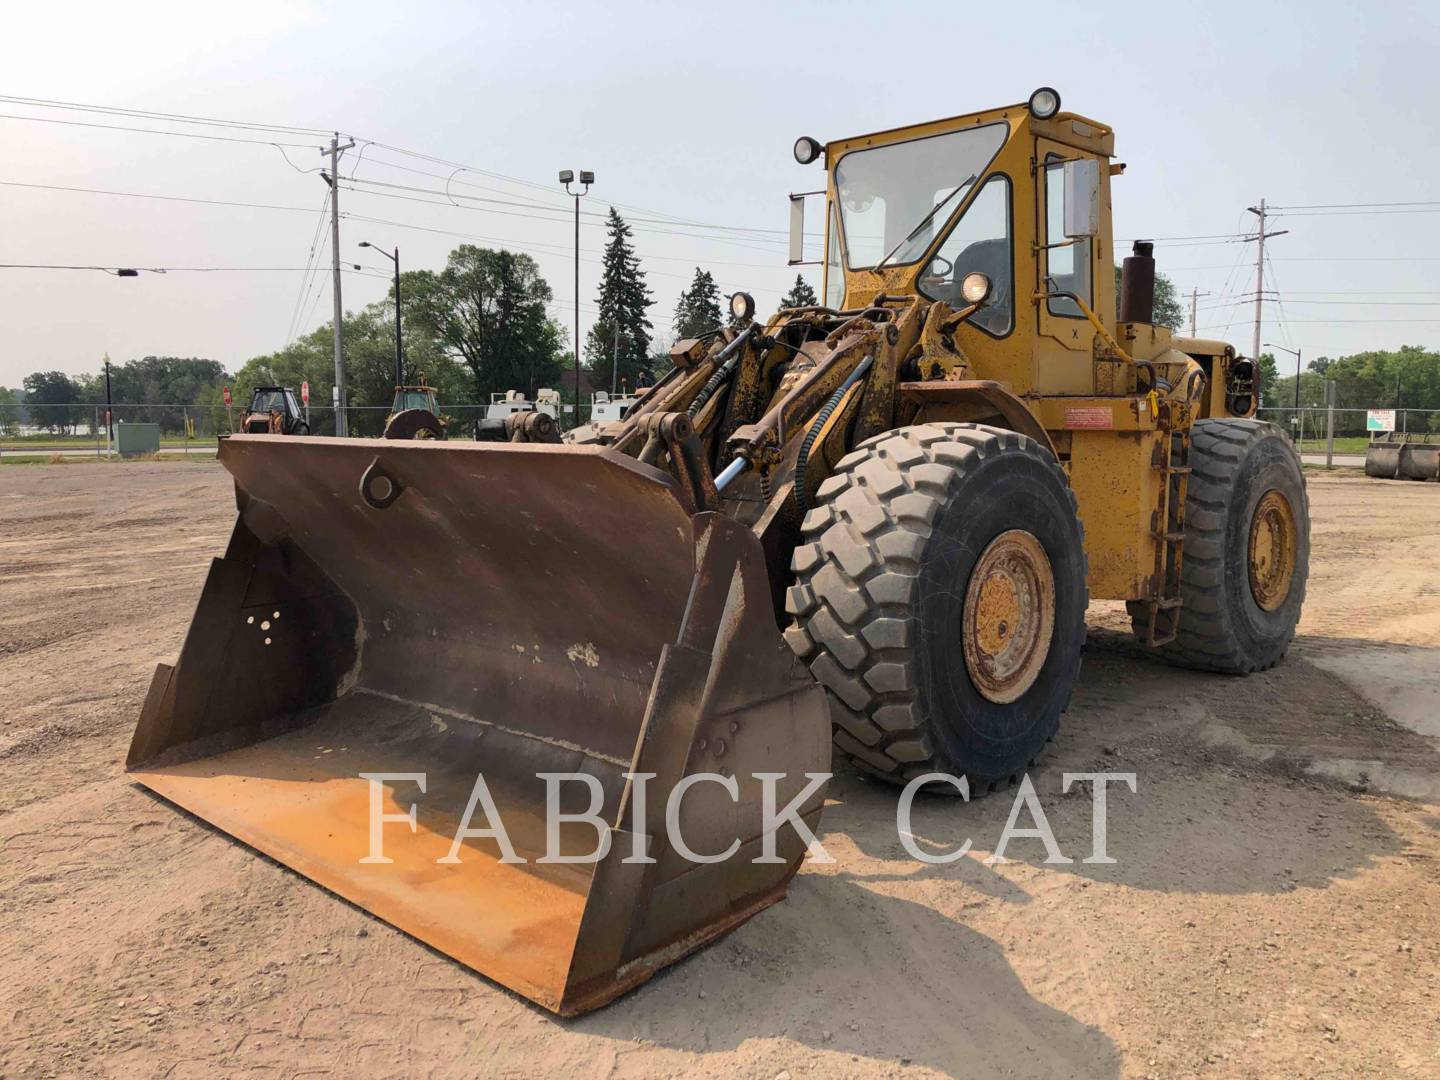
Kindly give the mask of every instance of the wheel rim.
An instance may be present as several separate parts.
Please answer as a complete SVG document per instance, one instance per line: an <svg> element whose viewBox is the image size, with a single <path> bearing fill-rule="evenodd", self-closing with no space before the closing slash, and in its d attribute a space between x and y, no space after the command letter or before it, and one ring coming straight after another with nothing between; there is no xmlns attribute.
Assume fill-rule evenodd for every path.
<svg viewBox="0 0 1440 1080"><path fill-rule="evenodd" d="M1041 544L1030 532L1012 529L997 536L977 560L968 584L962 618L962 641L966 665L974 687L988 700L1002 704L1016 701L1034 684L1048 656L1055 620L1055 586L1051 564Z"/></svg>
<svg viewBox="0 0 1440 1080"><path fill-rule="evenodd" d="M1295 572L1297 541L1297 532L1294 514L1287 498L1276 488L1265 493L1256 507L1251 525L1248 554L1248 568L1251 591L1256 604L1264 611L1274 611L1281 607L1290 592Z"/></svg>

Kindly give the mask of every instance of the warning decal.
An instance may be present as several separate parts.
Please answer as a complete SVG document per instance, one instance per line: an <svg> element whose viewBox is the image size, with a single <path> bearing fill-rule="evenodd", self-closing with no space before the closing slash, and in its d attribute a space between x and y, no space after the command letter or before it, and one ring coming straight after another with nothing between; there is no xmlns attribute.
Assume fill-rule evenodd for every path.
<svg viewBox="0 0 1440 1080"><path fill-rule="evenodd" d="M1074 407L1065 409L1065 425L1066 429L1085 428L1101 428L1106 429L1113 428L1114 424L1112 407L1107 406L1098 406L1094 407Z"/></svg>

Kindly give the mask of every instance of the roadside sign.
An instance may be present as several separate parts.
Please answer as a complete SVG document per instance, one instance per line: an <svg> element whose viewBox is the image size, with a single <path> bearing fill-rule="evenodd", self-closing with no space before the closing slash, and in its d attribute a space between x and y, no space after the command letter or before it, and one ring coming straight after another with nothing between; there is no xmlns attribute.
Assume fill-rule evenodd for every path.
<svg viewBox="0 0 1440 1080"><path fill-rule="evenodd" d="M308 407L310 399L309 385L308 381L302 381L301 388L301 399L303 404Z"/></svg>
<svg viewBox="0 0 1440 1080"><path fill-rule="evenodd" d="M225 386L223 389L223 399L224 403L227 407L231 405L232 401L232 394L229 386Z"/></svg>
<svg viewBox="0 0 1440 1080"><path fill-rule="evenodd" d="M1396 409L1372 409L1367 411L1366 430L1370 432L1387 432L1396 430Z"/></svg>

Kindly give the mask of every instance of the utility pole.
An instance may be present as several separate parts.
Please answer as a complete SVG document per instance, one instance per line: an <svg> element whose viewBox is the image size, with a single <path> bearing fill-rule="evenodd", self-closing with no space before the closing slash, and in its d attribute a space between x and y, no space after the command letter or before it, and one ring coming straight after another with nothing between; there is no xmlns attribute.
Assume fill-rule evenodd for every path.
<svg viewBox="0 0 1440 1080"><path fill-rule="evenodd" d="M111 375L111 363L107 352L104 356L104 363L106 386L106 416L108 444L107 449L107 459L114 451L114 432ZM1398 394L1398 379L1397 381L1397 396Z"/></svg>
<svg viewBox="0 0 1440 1080"><path fill-rule="evenodd" d="M329 149L320 151L330 156L330 172L321 174L331 189L331 228L333 315L333 340L335 375L333 394L335 410L336 436L345 437L348 432L345 410L345 388L343 342L343 311L340 256L338 163L340 153L354 146L353 140L340 146L337 131L333 136Z"/></svg>
<svg viewBox="0 0 1440 1080"><path fill-rule="evenodd" d="M1198 291L1198 288L1192 288L1190 303L1190 335L1192 338L1196 337L1197 331L1197 301L1198 297L1211 295L1209 291L1203 292Z"/></svg>
<svg viewBox="0 0 1440 1080"><path fill-rule="evenodd" d="M1257 241L1257 250L1255 307L1252 357L1258 363L1260 353L1263 310L1262 308L1264 292L1263 286L1264 244L1266 238L1285 234L1289 230L1282 230L1266 233L1265 228L1267 212L1263 197L1258 207L1250 207L1246 210L1258 216L1258 229L1256 235L1245 238L1245 242Z"/></svg>

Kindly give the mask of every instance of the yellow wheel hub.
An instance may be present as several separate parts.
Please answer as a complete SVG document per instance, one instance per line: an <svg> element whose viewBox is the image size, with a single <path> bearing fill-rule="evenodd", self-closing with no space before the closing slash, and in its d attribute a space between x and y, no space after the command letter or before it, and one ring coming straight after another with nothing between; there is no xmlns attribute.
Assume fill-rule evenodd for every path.
<svg viewBox="0 0 1440 1080"><path fill-rule="evenodd" d="M1002 705L1017 700L1034 684L1048 655L1055 619L1055 585L1050 561L1039 541L1025 530L1011 530L997 536L982 553L971 574L962 615L962 643L967 670L976 689L987 699Z"/></svg>
<svg viewBox="0 0 1440 1080"><path fill-rule="evenodd" d="M1276 488L1265 493L1256 507L1251 525L1248 552L1248 571L1252 595L1257 605L1265 611L1275 611L1285 602L1293 583L1297 552L1297 531L1294 513L1286 497Z"/></svg>

